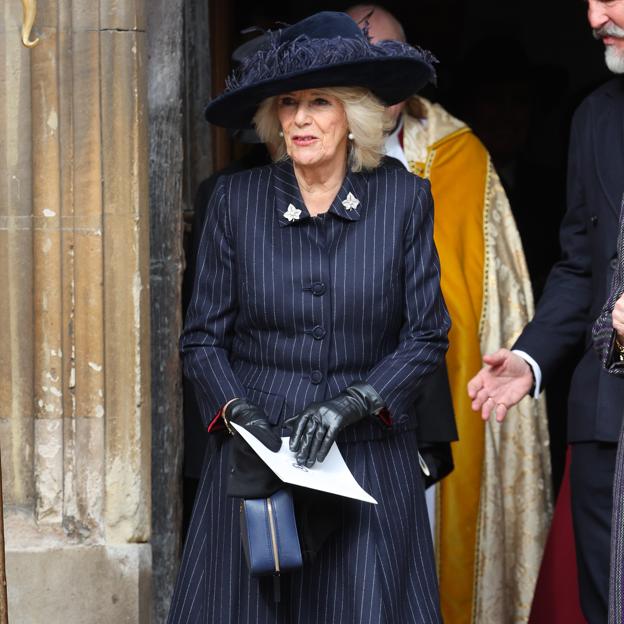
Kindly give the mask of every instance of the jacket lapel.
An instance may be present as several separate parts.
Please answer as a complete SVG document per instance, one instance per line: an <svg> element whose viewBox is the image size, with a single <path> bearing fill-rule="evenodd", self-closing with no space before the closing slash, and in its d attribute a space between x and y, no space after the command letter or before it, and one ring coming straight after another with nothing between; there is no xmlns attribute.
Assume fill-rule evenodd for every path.
<svg viewBox="0 0 624 624"><path fill-rule="evenodd" d="M309 218L309 214L303 201L292 166L292 162L288 159L277 163L274 167L273 172L274 178L273 189L275 200L275 204L276 215L280 226L286 226L294 224Z"/></svg>
<svg viewBox="0 0 624 624"><path fill-rule="evenodd" d="M363 174L359 174L348 171L341 187L333 201L329 211L342 218L351 221L355 221L359 220L365 203L367 185Z"/></svg>

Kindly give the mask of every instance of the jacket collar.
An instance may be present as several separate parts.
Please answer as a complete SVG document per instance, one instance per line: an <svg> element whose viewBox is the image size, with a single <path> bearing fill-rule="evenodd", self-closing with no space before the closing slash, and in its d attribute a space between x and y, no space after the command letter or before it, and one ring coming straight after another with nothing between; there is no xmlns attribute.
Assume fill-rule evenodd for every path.
<svg viewBox="0 0 624 624"><path fill-rule="evenodd" d="M279 224L283 226L293 225L311 218L302 198L294 172L293 165L289 158L274 165L274 185L275 207ZM364 174L353 173L349 169L341 186L328 211L338 217L348 221L356 221L360 219L365 204L367 183Z"/></svg>

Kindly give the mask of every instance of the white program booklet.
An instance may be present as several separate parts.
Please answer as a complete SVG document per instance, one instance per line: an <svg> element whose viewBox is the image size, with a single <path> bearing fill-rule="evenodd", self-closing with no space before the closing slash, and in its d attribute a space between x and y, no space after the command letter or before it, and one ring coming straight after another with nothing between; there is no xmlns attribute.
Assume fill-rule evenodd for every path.
<svg viewBox="0 0 624 624"><path fill-rule="evenodd" d="M236 430L275 474L283 481L290 484L305 487L375 504L378 502L364 490L356 481L346 464L336 444L333 444L325 460L321 463L316 462L312 468L298 465L294 455L289 449L289 437L282 438L282 446L280 450L274 453L268 449L254 436L246 430L232 422L231 424Z"/></svg>

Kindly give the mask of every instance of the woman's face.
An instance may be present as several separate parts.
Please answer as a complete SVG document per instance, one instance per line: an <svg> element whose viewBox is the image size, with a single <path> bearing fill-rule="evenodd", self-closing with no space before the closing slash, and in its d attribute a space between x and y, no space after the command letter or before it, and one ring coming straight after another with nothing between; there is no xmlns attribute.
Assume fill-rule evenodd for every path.
<svg viewBox="0 0 624 624"><path fill-rule="evenodd" d="M301 167L311 167L332 165L342 166L346 159L348 126L344 107L338 99L320 90L311 89L290 92L277 97L277 114L284 136L287 152L295 164Z"/></svg>

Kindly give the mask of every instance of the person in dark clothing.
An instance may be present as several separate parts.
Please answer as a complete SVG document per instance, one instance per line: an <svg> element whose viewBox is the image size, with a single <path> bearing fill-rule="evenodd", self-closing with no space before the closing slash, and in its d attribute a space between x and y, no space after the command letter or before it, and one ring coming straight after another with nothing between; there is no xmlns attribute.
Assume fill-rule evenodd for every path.
<svg viewBox="0 0 624 624"><path fill-rule="evenodd" d="M420 381L436 369L446 352L449 320L439 288L439 265L433 240L430 184L383 159L382 148L387 122L384 106L402 100L434 77L429 54L392 41L372 45L348 15L325 12L274 33L267 46L246 60L225 93L210 104L206 116L222 126L244 127L253 121L262 140L277 146L277 163L221 178L211 196L200 241L194 288L181 342L185 374L192 380L204 425L212 431L168 622L325 622L332 621L434 623L441 622L432 543L426 512L423 481L417 469L417 439L414 403ZM227 454L233 439L218 430L225 420L241 425L272 451L281 448L280 434L291 433L290 446L299 464L313 469L336 440L350 471L380 504L338 499L340 523L313 560L284 580L291 600L276 605L261 582L247 573L242 559L237 501L227 497ZM397 71L405 71L405 81L386 80Z"/></svg>
<svg viewBox="0 0 624 624"><path fill-rule="evenodd" d="M579 340L584 340L584 352L574 371L568 401L568 439L571 449L570 479L581 605L589 624L601 624L607 621L613 478L616 458L616 445L623 421L624 383L601 367L592 347L591 328L606 299L617 262L617 240L621 198L624 193L624 114L624 80L618 76L592 93L577 109L572 123L568 170L568 207L560 229L562 257L551 271L533 320L527 325L511 351L503 349L483 359L486 365L468 385L474 408L487 420L491 414L502 422L508 408L529 394L538 392L573 352ZM588 17L594 36L605 43L607 66L615 73L624 74L624 0L608 2L588 0Z"/></svg>

